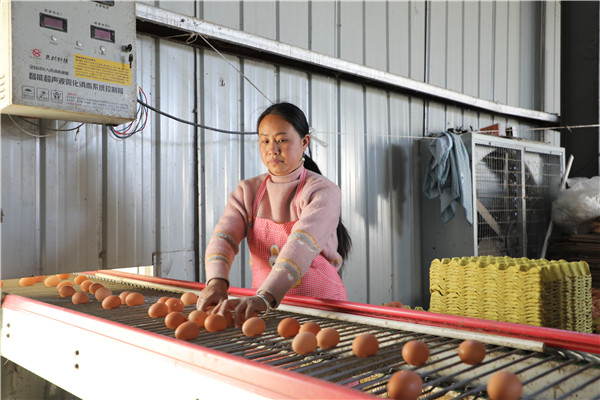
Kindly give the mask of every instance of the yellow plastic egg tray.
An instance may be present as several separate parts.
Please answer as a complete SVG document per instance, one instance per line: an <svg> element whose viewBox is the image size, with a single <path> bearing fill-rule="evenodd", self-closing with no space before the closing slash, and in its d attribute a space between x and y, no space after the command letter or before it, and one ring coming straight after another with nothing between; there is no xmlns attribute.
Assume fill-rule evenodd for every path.
<svg viewBox="0 0 600 400"><path fill-rule="evenodd" d="M591 276L589 266L586 262L551 261L544 259L512 258L508 257L483 256L479 257L445 258L432 260L430 268L430 311L433 312L562 329L588 333L592 333L592 323Z"/></svg>

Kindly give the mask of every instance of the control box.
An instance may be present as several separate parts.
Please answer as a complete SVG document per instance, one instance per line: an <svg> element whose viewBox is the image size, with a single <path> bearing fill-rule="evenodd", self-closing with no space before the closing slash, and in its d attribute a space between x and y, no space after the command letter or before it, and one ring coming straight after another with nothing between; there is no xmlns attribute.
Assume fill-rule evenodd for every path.
<svg viewBox="0 0 600 400"><path fill-rule="evenodd" d="M0 63L0 113L43 118L118 125L135 119L137 110L137 87L135 57L136 33L135 1L21 1L1 0L0 15L1 52Z"/></svg>

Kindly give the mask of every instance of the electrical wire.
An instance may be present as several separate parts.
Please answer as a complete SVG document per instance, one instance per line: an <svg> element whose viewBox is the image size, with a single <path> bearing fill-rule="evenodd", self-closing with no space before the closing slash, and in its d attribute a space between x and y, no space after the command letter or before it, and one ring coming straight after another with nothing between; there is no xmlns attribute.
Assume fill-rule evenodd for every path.
<svg viewBox="0 0 600 400"><path fill-rule="evenodd" d="M145 128L147 123L148 117L148 109L142 101L142 99L147 103L147 98L145 93L140 86L138 89L138 106L136 114L136 119L132 121L127 124L120 130L113 126L109 126L109 129L113 137L120 140L129 138L137 133L142 132Z"/></svg>
<svg viewBox="0 0 600 400"><path fill-rule="evenodd" d="M57 129L41 127L40 125L29 121L26 118L19 116L19 119L23 121L31 124L41 129L48 130L52 132L45 135L41 135L30 132L26 130L18 124L10 114L8 116L16 127L20 129L24 133L30 136L37 138L47 138L56 135L59 131L63 131L63 132L76 130L78 135L80 127L84 125L84 122L73 128L65 129L61 129L69 123L69 121L65 121L61 127Z"/></svg>

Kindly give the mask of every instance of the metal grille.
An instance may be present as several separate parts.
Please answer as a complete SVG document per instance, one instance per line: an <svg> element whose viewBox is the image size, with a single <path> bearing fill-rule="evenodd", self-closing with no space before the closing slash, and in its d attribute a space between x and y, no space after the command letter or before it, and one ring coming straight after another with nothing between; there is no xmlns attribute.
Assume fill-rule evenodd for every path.
<svg viewBox="0 0 600 400"><path fill-rule="evenodd" d="M457 349L461 340L444 336L444 331L441 327L439 335L425 334L398 329L384 328L354 321L350 314L347 321L292 312L276 311L264 317L267 327L260 337L248 338L238 329L231 327L222 332L212 333L202 330L193 343L258 362L304 374L368 393L380 397L386 397L386 385L393 373L402 369L412 369L420 375L424 383L424 399L486 397L485 386L491 374L499 370L508 370L517 374L523 383L523 398L545 399L550 398L564 399L569 398L598 398L597 386L600 379L600 358L593 354L554 349L549 349L542 353L502 346L488 344L486 359L478 366L470 366L461 362L457 355ZM135 307L124 306L111 310L103 310L99 302L93 300L86 304L73 305L69 298L58 298L55 288L37 286L22 288L7 288L7 291L108 320L173 338L173 331L165 327L163 318L154 319L148 318L147 309L162 296L172 296L183 291L174 287L173 292L139 287L134 288L146 297L145 305ZM302 323L309 321L317 322L322 328L333 327L340 333L341 341L336 348L329 350L320 350L305 356L298 355L291 350L291 339L284 339L278 336L276 329L279 322L290 315ZM405 364L401 354L403 343L417 338L428 344L431 354L427 364L417 367ZM352 340L359 334L369 332L379 339L380 347L377 355L367 358L358 358L351 353ZM132 286L105 280L93 279L100 281L115 294L125 290L132 290ZM185 307L184 313L190 313L195 307L191 305Z"/></svg>
<svg viewBox="0 0 600 400"><path fill-rule="evenodd" d="M478 229L477 233L478 255L490 255L499 256L522 257L524 246L526 240L523 225L524 218L523 201L522 168L523 164L519 150L476 144L474 150L474 159L478 160L475 167Z"/></svg>

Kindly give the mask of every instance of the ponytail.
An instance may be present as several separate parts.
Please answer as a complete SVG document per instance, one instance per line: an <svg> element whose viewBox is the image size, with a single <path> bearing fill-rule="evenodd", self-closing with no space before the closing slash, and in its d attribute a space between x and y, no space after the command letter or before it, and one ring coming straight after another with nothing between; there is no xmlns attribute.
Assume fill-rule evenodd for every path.
<svg viewBox="0 0 600 400"><path fill-rule="evenodd" d="M336 233L338 241L338 246L337 251L345 262L351 250L352 246L352 241L347 228L342 224L341 214L339 220L336 230ZM306 169L322 175L322 174L319 168L312 158L306 154L304 154L304 166Z"/></svg>

